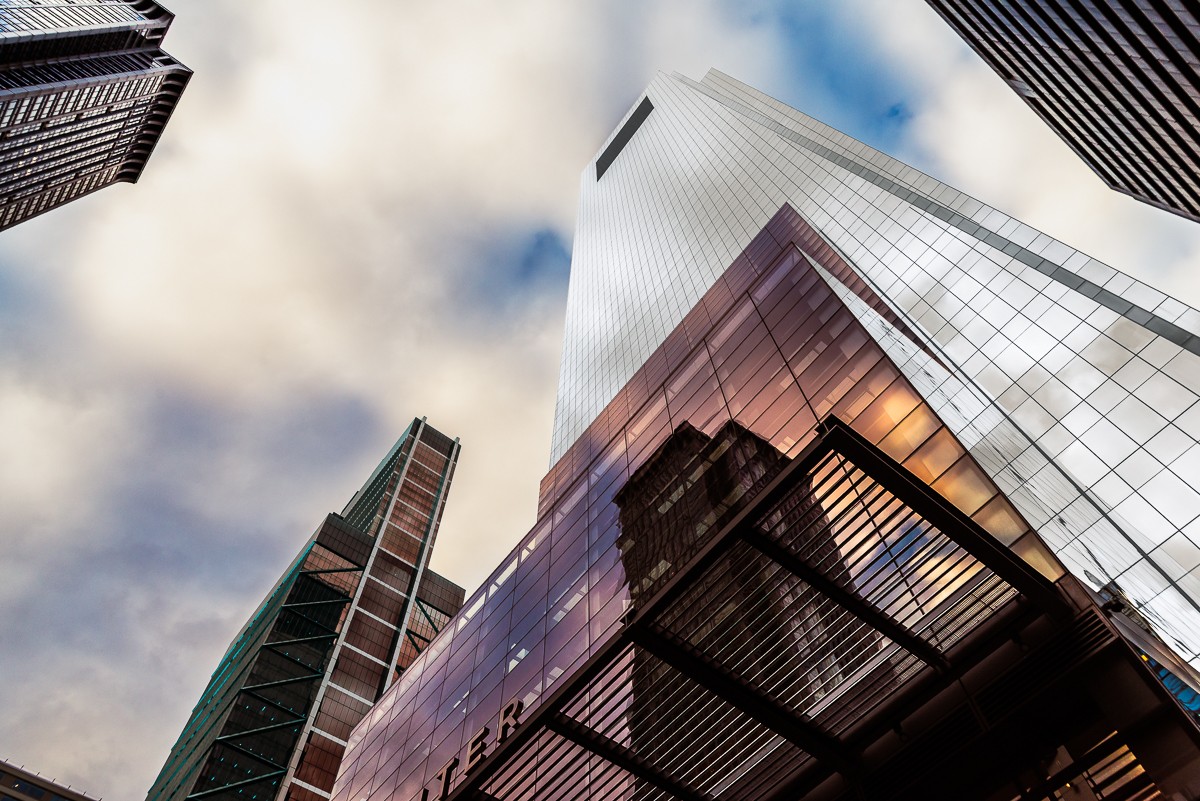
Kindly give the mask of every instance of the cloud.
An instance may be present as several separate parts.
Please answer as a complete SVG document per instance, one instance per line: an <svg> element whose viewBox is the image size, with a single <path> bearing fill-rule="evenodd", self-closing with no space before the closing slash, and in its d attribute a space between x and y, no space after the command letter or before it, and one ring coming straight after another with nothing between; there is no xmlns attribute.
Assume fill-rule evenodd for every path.
<svg viewBox="0 0 1200 801"><path fill-rule="evenodd" d="M115 186L4 233L0 243L0 417L10 445L0 471L0 530L11 574L2 588L0 755L109 798L143 796L228 642L327 510L339 510L414 415L464 442L433 566L471 589L533 523L538 482L547 467L567 268L580 172L618 118L659 68L700 75L712 64L757 82L778 71L782 38L769 21L722 2L564 3L540 0L502 7L476 0L452 4L364 2L334 14L322 4L178 0L167 48L196 73L138 186Z"/></svg>

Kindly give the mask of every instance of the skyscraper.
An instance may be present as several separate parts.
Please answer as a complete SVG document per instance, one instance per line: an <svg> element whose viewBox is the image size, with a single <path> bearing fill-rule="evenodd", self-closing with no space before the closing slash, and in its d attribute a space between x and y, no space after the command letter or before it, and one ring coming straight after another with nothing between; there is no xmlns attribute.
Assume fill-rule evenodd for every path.
<svg viewBox="0 0 1200 801"><path fill-rule="evenodd" d="M846 275L894 327L949 371L947 382L934 382L920 371L910 374L1003 490L1077 576L1090 576L1095 587L1116 580L1187 660L1200 654L1200 326L1199 312L727 76L712 72L698 83L681 76L659 76L646 91L654 110L640 120L633 110L604 150L622 142L622 129L637 128L601 177L586 170L582 181L552 453L556 461L732 262L786 202L845 263Z"/></svg>
<svg viewBox="0 0 1200 801"><path fill-rule="evenodd" d="M541 483L538 522L350 737L335 801L710 799L769 801L868 798L1049 799L1083 785L1096 797L1200 796L1200 729L1148 664L1165 658L1170 674L1197 686L1197 648L1193 504L1200 314L726 76L712 72L700 83L676 75L657 77L583 173L550 472ZM1063 562L1095 587L1118 588L1169 643L1111 619Z"/></svg>
<svg viewBox="0 0 1200 801"><path fill-rule="evenodd" d="M174 16L152 0L52 0L48 2L0 0L0 230L116 182L137 182L192 73L159 47Z"/></svg>
<svg viewBox="0 0 1200 801"><path fill-rule="evenodd" d="M214 674L147 797L151 801L194 799L291 799L311 801L328 798L350 731L461 607L465 591L427 568L460 446L421 419L414 421L341 513L329 514L233 642Z"/></svg>
<svg viewBox="0 0 1200 801"><path fill-rule="evenodd" d="M1194 220L1200 220L1200 18L1193 4L1157 0L1053 1L927 0L931 6L1111 188Z"/></svg>

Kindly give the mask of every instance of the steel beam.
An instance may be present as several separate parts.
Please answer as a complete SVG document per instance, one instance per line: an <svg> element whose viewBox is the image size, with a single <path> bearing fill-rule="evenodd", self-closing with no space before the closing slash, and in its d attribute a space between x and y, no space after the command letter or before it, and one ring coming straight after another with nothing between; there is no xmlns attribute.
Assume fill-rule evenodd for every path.
<svg viewBox="0 0 1200 801"><path fill-rule="evenodd" d="M951 504L931 487L925 484L880 451L842 421L834 417L828 417L818 424L823 440L866 474L874 479L916 513L938 528L943 534L1023 595L1048 612L1069 615L1071 610L1052 584L965 514Z"/></svg>
<svg viewBox="0 0 1200 801"><path fill-rule="evenodd" d="M190 794L185 798L190 799L198 799L203 798L236 788L253 784L273 778L283 776L287 771L280 770L257 777L240 781L235 783Z"/></svg>
<svg viewBox="0 0 1200 801"><path fill-rule="evenodd" d="M945 670L948 666L946 659L936 648L851 591L840 585L824 573L810 566L790 550L757 529L746 528L739 534L744 542L861 620L909 652L914 654L927 664L940 671Z"/></svg>
<svg viewBox="0 0 1200 801"><path fill-rule="evenodd" d="M632 750L597 732L560 712L550 716L547 721L547 728L579 746L605 759L639 779L683 801L715 801L713 796L703 793L664 773Z"/></svg>
<svg viewBox="0 0 1200 801"><path fill-rule="evenodd" d="M797 713L681 638L658 625L652 623L629 630L628 635L633 642L686 677L807 753L826 762L845 775L853 774L855 760L836 738L823 731L812 721Z"/></svg>
<svg viewBox="0 0 1200 801"><path fill-rule="evenodd" d="M305 681L319 680L324 677L325 673L316 673L303 676L299 676L281 680L246 686L241 689L244 691L251 691Z"/></svg>
<svg viewBox="0 0 1200 801"><path fill-rule="evenodd" d="M304 717L240 732L218 736L215 742L228 742L245 737L266 732L298 725L302 726L307 720L307 716Z"/></svg>

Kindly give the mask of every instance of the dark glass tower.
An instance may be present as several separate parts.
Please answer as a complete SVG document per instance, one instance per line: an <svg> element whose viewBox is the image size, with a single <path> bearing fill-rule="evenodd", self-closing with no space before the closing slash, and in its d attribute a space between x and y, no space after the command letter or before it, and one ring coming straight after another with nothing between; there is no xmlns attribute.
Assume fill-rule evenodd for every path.
<svg viewBox="0 0 1200 801"><path fill-rule="evenodd" d="M0 0L0 231L114 182L137 182L192 72L159 48L174 16L152 0L56 0L36 3L25 0Z"/></svg>
<svg viewBox="0 0 1200 801"><path fill-rule="evenodd" d="M232 644L219 665L147 797L152 801L195 799L292 799L314 801L328 798L351 730L462 605L464 590L426 568L458 456L460 445L420 420L414 421L341 514L330 513Z"/></svg>
<svg viewBox="0 0 1200 801"><path fill-rule="evenodd" d="M1195 4L1163 0L927 0L952 27L1099 176L1114 189L1183 216L1200 220L1200 21Z"/></svg>

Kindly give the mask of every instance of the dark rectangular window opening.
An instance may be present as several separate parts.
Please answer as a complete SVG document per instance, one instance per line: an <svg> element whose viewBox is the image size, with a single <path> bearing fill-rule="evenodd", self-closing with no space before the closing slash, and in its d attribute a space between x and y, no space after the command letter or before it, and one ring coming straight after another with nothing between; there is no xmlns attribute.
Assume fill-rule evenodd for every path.
<svg viewBox="0 0 1200 801"><path fill-rule="evenodd" d="M647 96L638 106L597 159L596 164L596 176L598 181L611 165L649 115L654 108L650 100Z"/></svg>

